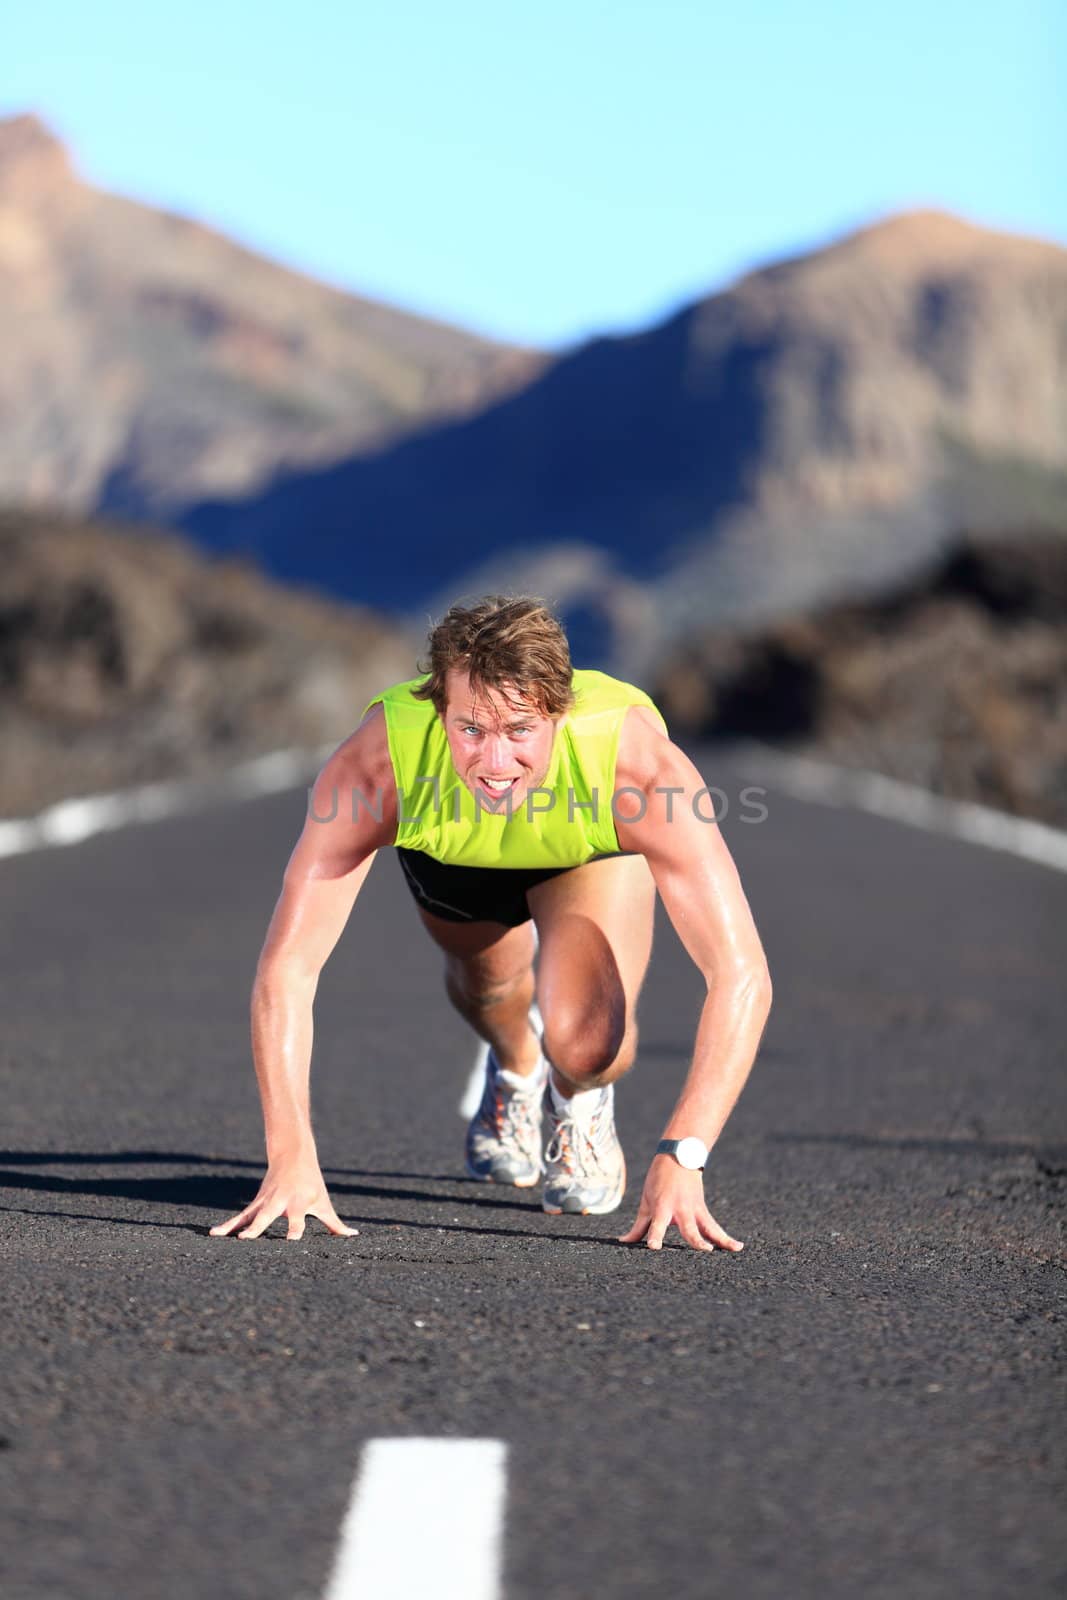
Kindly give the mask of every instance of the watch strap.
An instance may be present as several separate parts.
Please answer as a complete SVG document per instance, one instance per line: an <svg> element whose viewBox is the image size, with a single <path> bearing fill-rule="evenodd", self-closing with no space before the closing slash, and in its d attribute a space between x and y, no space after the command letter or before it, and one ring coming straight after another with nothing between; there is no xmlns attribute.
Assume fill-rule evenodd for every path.
<svg viewBox="0 0 1067 1600"><path fill-rule="evenodd" d="M656 1154L667 1154L676 1156L678 1147L684 1140L664 1138L659 1141L656 1150ZM706 1164L706 1156L705 1161L699 1168L688 1168L685 1170L704 1171Z"/></svg>

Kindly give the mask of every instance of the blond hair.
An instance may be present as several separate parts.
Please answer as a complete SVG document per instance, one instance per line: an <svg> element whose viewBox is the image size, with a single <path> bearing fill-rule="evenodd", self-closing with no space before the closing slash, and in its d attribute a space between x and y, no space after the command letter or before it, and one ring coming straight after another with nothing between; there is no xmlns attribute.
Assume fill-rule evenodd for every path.
<svg viewBox="0 0 1067 1600"><path fill-rule="evenodd" d="M469 607L456 603L432 629L428 639L429 660L418 669L429 674L428 681L411 692L417 698L430 700L443 717L447 701L447 672L454 667L466 669L472 690L510 691L533 704L541 714L555 719L573 706L572 669L569 646L563 627L544 601L538 598L489 595Z"/></svg>

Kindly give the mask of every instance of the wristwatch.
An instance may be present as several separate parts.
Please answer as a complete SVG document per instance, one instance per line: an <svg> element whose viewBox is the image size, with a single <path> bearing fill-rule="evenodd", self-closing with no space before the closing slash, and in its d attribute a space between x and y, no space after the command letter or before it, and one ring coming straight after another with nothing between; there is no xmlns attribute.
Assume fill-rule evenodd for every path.
<svg viewBox="0 0 1067 1600"><path fill-rule="evenodd" d="M656 1154L672 1154L680 1165L687 1170L703 1171L709 1156L708 1147L696 1136L688 1136L680 1139L662 1139L657 1146Z"/></svg>

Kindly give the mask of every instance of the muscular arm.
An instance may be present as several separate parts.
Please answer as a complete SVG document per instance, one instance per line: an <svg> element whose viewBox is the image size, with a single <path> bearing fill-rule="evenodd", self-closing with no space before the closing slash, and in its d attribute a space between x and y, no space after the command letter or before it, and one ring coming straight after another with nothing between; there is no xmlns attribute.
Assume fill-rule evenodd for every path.
<svg viewBox="0 0 1067 1600"><path fill-rule="evenodd" d="M706 996L699 1021L691 1066L663 1133L666 1138L698 1135L710 1149L716 1142L750 1072L771 1006L772 988L766 959L735 865L713 815L712 798L700 794L705 781L688 756L644 718L630 715L625 725L616 772L616 790L630 785L638 793L619 798L616 831L620 847L645 855L672 925L705 980ZM705 1249L709 1242L737 1246L716 1224L709 1235L700 1174L683 1172L669 1155L655 1157L635 1231L639 1238L647 1229L649 1245L657 1247L672 1219L690 1243ZM680 1205L682 1212L664 1217L667 1208ZM685 1211L685 1196L693 1199L695 1210Z"/></svg>
<svg viewBox="0 0 1067 1600"><path fill-rule="evenodd" d="M283 1212L290 1218L290 1239L303 1233L303 1207L337 1233L347 1232L325 1194L311 1126L309 1081L313 1039L313 1004L319 977L342 932L379 847L395 839L396 799L380 708L374 708L356 733L331 756L314 784L303 829L286 866L281 889L258 962L251 1000L252 1049L264 1118L268 1171L257 1197L243 1212L211 1230L215 1236L239 1231L242 1238L256 1238Z"/></svg>

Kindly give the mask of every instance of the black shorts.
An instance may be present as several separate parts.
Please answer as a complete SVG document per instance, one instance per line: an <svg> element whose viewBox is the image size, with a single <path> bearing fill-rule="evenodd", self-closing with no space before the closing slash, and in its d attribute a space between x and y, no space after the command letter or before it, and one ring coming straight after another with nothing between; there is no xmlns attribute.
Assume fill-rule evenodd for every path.
<svg viewBox="0 0 1067 1600"><path fill-rule="evenodd" d="M520 869L474 867L443 863L423 852L399 846L395 850L409 888L417 904L437 917L455 922L497 921L509 927L519 926L531 917L526 898L526 890L573 868ZM614 859L610 856L597 856L591 859Z"/></svg>

